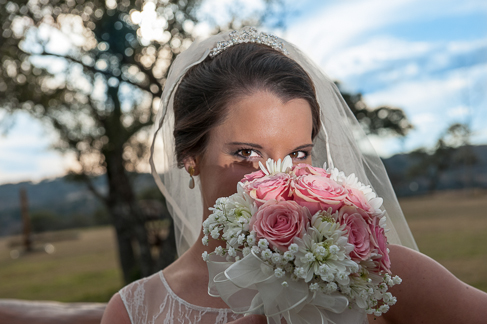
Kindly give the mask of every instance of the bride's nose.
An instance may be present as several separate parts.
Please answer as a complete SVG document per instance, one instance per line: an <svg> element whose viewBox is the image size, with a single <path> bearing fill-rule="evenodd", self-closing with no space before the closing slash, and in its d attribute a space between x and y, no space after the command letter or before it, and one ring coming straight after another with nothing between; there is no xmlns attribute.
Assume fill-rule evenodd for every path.
<svg viewBox="0 0 487 324"><path fill-rule="evenodd" d="M283 155L285 154L271 154L273 155L269 155L269 158L273 159L274 161L278 161L280 159L282 161L283 161L285 157L289 155L290 154Z"/></svg>

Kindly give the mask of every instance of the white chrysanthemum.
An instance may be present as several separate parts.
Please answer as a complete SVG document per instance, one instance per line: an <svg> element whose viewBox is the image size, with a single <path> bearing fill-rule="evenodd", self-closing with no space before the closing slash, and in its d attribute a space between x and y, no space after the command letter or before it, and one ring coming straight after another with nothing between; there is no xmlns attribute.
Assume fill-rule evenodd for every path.
<svg viewBox="0 0 487 324"><path fill-rule="evenodd" d="M225 205L229 198L227 197L221 197L216 200L216 205Z"/></svg>
<svg viewBox="0 0 487 324"><path fill-rule="evenodd" d="M342 272L348 275L352 273L351 269L357 269L356 263L350 259L349 255L354 246L348 243L348 239L345 232L341 226L325 226L327 236L324 235L314 227L309 228L302 238L295 238L294 240L299 248L297 253L295 262L297 267L301 267L308 270L304 281L309 282L315 275L320 276L327 281L331 280L331 275L326 275L326 273L333 273ZM334 221L329 223L335 225ZM326 268L321 266L326 264ZM326 253L322 250L326 250Z"/></svg>
<svg viewBox="0 0 487 324"><path fill-rule="evenodd" d="M328 168L326 172L330 173L330 178L338 183L343 185L349 188L357 189L361 191L364 195L368 202L372 207L374 211L374 216L380 216L385 213L380 209L383 203L383 199L377 196L376 194L369 185L365 185L361 183L354 173L353 173L348 176L345 175L344 172L340 171L336 168ZM326 163L324 167L326 169Z"/></svg>
<svg viewBox="0 0 487 324"><path fill-rule="evenodd" d="M333 255L338 255L340 252L340 248L336 245L331 245L329 248L329 252Z"/></svg>
<svg viewBox="0 0 487 324"><path fill-rule="evenodd" d="M256 255L258 255L261 251L258 246L252 246L251 251L252 249L252 252Z"/></svg>
<svg viewBox="0 0 487 324"><path fill-rule="evenodd" d="M240 236L245 233L248 232L250 220L253 214L257 209L251 197L245 192L240 183L237 187L238 192L224 200L224 205L220 204L215 206L213 214L212 213L214 219L222 224L223 230L222 238L228 242L232 246L236 248L242 244Z"/></svg>
<svg viewBox="0 0 487 324"><path fill-rule="evenodd" d="M321 258L325 258L328 254L328 253L327 249L322 246L318 246L315 250L316 251L314 251L317 256L317 257Z"/></svg>
<svg viewBox="0 0 487 324"><path fill-rule="evenodd" d="M208 245L208 237L206 234L202 239L202 244L206 246Z"/></svg>
<svg viewBox="0 0 487 324"><path fill-rule="evenodd" d="M335 218L336 216L331 214L327 212L323 212L321 213L317 213L312 217L311 222L312 226L324 237L329 238L333 238L335 241L338 237L346 235L345 226L340 224L336 222Z"/></svg>
<svg viewBox="0 0 487 324"><path fill-rule="evenodd" d="M346 174L345 176L344 172L340 171L336 168L327 168L326 163L325 163L323 167L330 175L330 179L331 179L340 184L342 184L346 179Z"/></svg>
<svg viewBox="0 0 487 324"><path fill-rule="evenodd" d="M292 167L293 165L292 159L288 154L283 160L279 159L278 161L274 161L274 160L269 158L266 162L266 167L260 162L259 161L259 166L262 171L267 175L274 175L278 173L288 173Z"/></svg>

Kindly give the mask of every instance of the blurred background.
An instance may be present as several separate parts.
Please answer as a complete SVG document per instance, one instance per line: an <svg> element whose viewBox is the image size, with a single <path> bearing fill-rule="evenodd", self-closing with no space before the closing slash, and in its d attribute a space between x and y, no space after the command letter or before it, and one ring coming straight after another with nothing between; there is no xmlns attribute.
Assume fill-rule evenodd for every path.
<svg viewBox="0 0 487 324"><path fill-rule="evenodd" d="M169 67L174 58L197 38L248 25L276 34L295 44L312 58L336 83L383 160L420 250L441 263L462 280L487 292L487 117L487 3L483 0L397 0L302 1L274 0L230 1L204 0L122 0L40 0L16 1L0 0L0 298L9 298L105 302L125 284L164 268L176 258L171 222L164 201L148 172L148 148L151 129Z"/></svg>

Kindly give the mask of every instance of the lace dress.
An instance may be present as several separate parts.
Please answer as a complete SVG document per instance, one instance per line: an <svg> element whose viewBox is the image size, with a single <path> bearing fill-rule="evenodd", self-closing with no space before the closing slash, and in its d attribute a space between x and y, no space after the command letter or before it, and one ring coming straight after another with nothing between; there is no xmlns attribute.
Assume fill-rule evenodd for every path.
<svg viewBox="0 0 487 324"><path fill-rule="evenodd" d="M198 306L191 304L177 296L171 289L164 277L162 270L149 277L138 280L121 289L119 293L130 318L131 324L224 324L234 321L242 316L235 314L228 308L215 308ZM343 323L368 324L367 317L357 317L353 315L347 319L339 315L335 315L333 319L334 323Z"/></svg>
<svg viewBox="0 0 487 324"><path fill-rule="evenodd" d="M119 292L129 316L132 324L224 324L235 320L243 316L235 314L229 309L223 309L197 306L193 305L178 297L171 289L165 279L161 270L159 272L149 277L138 280L123 288Z"/></svg>

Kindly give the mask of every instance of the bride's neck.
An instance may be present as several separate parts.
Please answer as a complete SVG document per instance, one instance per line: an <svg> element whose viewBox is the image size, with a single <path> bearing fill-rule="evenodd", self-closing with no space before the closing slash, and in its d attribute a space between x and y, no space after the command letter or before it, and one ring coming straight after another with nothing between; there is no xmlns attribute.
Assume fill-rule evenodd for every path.
<svg viewBox="0 0 487 324"><path fill-rule="evenodd" d="M185 259L192 260L195 266L201 266L206 268L206 262L203 260L202 255L205 251L209 253L214 251L219 245L225 247L225 242L222 240L217 240L213 239L209 235L208 245L204 245L202 242L204 235L201 227L200 232L198 237L191 247L180 257L184 257ZM203 221L208 217L210 213L207 208L203 216Z"/></svg>

